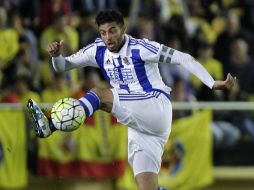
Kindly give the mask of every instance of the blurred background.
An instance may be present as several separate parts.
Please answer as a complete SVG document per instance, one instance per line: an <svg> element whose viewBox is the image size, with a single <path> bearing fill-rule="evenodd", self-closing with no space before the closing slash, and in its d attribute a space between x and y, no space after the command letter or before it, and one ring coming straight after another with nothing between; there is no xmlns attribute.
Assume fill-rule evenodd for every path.
<svg viewBox="0 0 254 190"><path fill-rule="evenodd" d="M177 66L159 65L164 82L172 88L171 100L174 108L172 133L164 154L159 182L161 186L171 190L228 190L245 190L254 189L254 114L253 110L254 90L254 62L253 58L254 42L254 0L249 0L0 0L0 167L0 189L39 189L132 190L136 189L132 174L127 162L127 140L126 127L117 124L115 118L101 111L86 119L85 125L71 133L56 132L48 139L36 139L31 121L27 115L25 105L29 97L40 103L49 105L64 97L80 98L87 91L96 86L108 86L97 69L87 67L60 74L54 72L46 48L49 42L64 40L66 46L62 53L66 56L94 41L98 34L94 19L98 11L105 9L116 9L122 12L126 21L127 33L136 38L147 38L192 55L204 66L215 79L223 80L229 72L238 78L238 85L231 91L211 91L196 78ZM205 103L200 108L199 102Z"/></svg>

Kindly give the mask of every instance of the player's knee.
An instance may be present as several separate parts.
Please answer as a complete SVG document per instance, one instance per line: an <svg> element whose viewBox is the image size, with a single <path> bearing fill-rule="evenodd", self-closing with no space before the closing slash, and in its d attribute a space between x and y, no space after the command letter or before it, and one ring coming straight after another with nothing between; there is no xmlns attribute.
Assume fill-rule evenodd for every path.
<svg viewBox="0 0 254 190"><path fill-rule="evenodd" d="M155 187L143 185L139 185L138 188L138 190L157 190L157 188Z"/></svg>
<svg viewBox="0 0 254 190"><path fill-rule="evenodd" d="M92 88L90 91L94 92L99 98L101 101L101 97L103 97L103 94L100 88Z"/></svg>
<svg viewBox="0 0 254 190"><path fill-rule="evenodd" d="M113 95L111 90L106 88L92 88L91 91L95 93L99 98L100 99L101 109L104 109L102 110L106 111L110 112L112 108L113 102Z"/></svg>
<svg viewBox="0 0 254 190"><path fill-rule="evenodd" d="M144 173L137 174L137 176L135 178L137 183L138 189L139 190L157 190L157 181L158 176L156 174L149 172L142 172Z"/></svg>
<svg viewBox="0 0 254 190"><path fill-rule="evenodd" d="M101 102L103 102L109 99L110 97L110 92L112 92L108 89L98 88L92 88L91 91L95 93L99 98Z"/></svg>

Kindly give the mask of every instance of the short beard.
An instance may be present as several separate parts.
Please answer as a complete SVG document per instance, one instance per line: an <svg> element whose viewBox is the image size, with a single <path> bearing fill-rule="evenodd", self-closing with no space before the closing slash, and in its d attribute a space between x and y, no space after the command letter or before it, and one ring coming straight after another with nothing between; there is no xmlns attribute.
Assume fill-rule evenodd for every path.
<svg viewBox="0 0 254 190"><path fill-rule="evenodd" d="M117 46L115 50L112 51L115 52L119 52L121 48L122 48L125 43L125 37L124 35L122 40L121 38L121 42L119 46L118 47Z"/></svg>

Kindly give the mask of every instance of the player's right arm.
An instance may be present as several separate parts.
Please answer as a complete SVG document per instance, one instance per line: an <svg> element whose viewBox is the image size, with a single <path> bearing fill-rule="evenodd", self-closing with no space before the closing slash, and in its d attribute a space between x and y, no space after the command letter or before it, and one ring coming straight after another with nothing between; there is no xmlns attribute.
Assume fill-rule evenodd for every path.
<svg viewBox="0 0 254 190"><path fill-rule="evenodd" d="M47 50L49 54L52 58L52 64L54 68L57 72L61 72L70 70L74 68L80 67L84 67L89 66L98 67L98 66L95 59L96 49L96 45L93 43L88 45L81 49L77 52L76 53L66 57L61 56L61 47L63 44L62 40L61 42L54 42L49 44Z"/></svg>

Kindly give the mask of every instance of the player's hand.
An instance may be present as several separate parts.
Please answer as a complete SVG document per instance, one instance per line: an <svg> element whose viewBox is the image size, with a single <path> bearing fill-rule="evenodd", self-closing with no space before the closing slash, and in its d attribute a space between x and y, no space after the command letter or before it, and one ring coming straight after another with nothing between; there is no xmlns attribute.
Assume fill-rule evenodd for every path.
<svg viewBox="0 0 254 190"><path fill-rule="evenodd" d="M50 56L52 57L56 57L60 55L61 49L63 45L63 40L59 42L53 42L48 45L47 50Z"/></svg>
<svg viewBox="0 0 254 190"><path fill-rule="evenodd" d="M226 80L222 81L215 81L214 86L213 84L213 89L224 90L230 90L236 85L237 81L236 77L234 77L230 74L228 74Z"/></svg>

